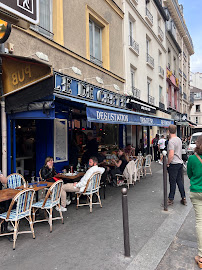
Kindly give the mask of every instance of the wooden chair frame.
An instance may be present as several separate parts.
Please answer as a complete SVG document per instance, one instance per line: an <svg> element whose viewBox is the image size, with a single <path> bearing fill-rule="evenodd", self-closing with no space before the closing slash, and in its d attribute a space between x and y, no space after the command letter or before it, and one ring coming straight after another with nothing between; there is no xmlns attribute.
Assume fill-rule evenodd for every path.
<svg viewBox="0 0 202 270"><path fill-rule="evenodd" d="M13 173L11 174L6 178L8 179L13 176L16 175L20 176L22 181L21 180L21 184L19 186L23 185L24 185L25 181L26 182L24 178L21 174L17 173ZM9 187L8 184L8 180L7 183L7 188L14 188L18 187L18 186L17 184L15 187Z"/></svg>
<svg viewBox="0 0 202 270"><path fill-rule="evenodd" d="M83 192L76 192L77 196L77 210L79 206L83 206L88 205L90 208L90 214L92 211L92 205L95 204L100 204L101 209L102 207L101 201L99 193L100 185L101 173L99 172L95 172L89 179L87 182L86 186ZM80 205L79 200L82 194L87 196L87 203L85 204L81 204ZM95 182L95 184L94 188L91 185L91 190L89 192L88 189L90 185L91 181L93 181L94 179L92 178L96 177ZM95 203L92 202L92 198L93 194L96 194L98 198L99 202L95 202ZM93 188L93 191L92 189Z"/></svg>
<svg viewBox="0 0 202 270"><path fill-rule="evenodd" d="M52 232L52 224L53 220L61 219L62 220L62 224L64 224L64 222L62 212L60 208L60 200L62 188L63 181L61 180L59 180L54 183L53 183L51 187L49 188L42 205L41 207L36 206L37 204L38 203L33 204L32 208L33 222L34 223L43 222L45 221L49 223L50 227L50 232ZM40 209L44 209L48 215L48 216L46 219L36 220L35 217L36 212ZM60 216L58 217L53 218L52 215L53 211L53 207L56 207L54 206L58 206ZM60 189L57 190L56 198L53 202L53 195L55 186L60 184L61 182L61 186ZM50 206L46 206L46 204L49 198L50 198L51 202L51 204Z"/></svg>
<svg viewBox="0 0 202 270"><path fill-rule="evenodd" d="M14 229L14 231L13 232L5 233L0 234L0 236L13 235L13 248L15 251L15 246L18 234L28 233L32 233L33 237L34 240L35 238L34 230L33 226L33 222L31 216L31 209L34 196L35 192L33 189L25 189L16 194L15 196L12 200L8 210L7 213L6 218L4 218L4 219L0 217L2 220L0 223L0 232L1 230L1 226L4 221L8 222L9 221L10 221ZM24 207L23 211L21 212L19 218L17 213L17 217L15 220L11 220L10 217L10 216L12 213L13 207L16 202L16 212L20 211L18 210L22 210L21 208L19 209L20 206L20 197L25 193L26 193L23 206ZM19 225L20 221L22 218L26 218L30 225L30 231L23 231L19 232ZM28 207L30 208L26 209L28 200L28 193L30 192L32 193ZM26 213L26 216L22 215Z"/></svg>
<svg viewBox="0 0 202 270"><path fill-rule="evenodd" d="M150 154L146 156L145 161L144 172L145 176L148 174L152 175L151 164L152 157ZM149 172L147 170L148 168Z"/></svg>

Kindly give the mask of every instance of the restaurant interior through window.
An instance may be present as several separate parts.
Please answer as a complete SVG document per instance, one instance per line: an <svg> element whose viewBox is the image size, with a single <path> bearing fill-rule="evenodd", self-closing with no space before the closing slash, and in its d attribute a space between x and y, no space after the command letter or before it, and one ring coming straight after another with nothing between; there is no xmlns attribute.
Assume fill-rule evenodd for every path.
<svg viewBox="0 0 202 270"><path fill-rule="evenodd" d="M94 138L96 139L99 146L98 149L98 153L102 148L106 148L110 153L114 151L117 151L119 147L119 125L114 124L100 123L96 123L87 121L86 113L85 110L72 109L71 112L71 116L69 120L69 145L71 149L71 144L76 144L78 148L78 156L80 157L83 155L87 141L87 135L89 132L92 133ZM71 157L71 153L70 151L70 155Z"/></svg>

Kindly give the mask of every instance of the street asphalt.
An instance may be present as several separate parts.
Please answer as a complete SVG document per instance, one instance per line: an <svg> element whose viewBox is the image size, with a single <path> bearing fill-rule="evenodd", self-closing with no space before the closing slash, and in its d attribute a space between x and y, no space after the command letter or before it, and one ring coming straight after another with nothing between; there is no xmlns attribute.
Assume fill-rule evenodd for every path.
<svg viewBox="0 0 202 270"><path fill-rule="evenodd" d="M152 166L153 176L148 175L143 178L128 190L129 227L130 235L130 247L131 255L128 259L124 255L121 187L115 187L107 186L106 195L106 199L102 199L102 208L98 205L93 206L93 212L90 214L88 206L80 207L77 211L75 203L68 206L68 211L64 213L64 224L59 220L53 221L53 232L49 233L49 226L47 222L34 224L36 238L34 241L31 234L27 234L19 235L16 244L16 250L13 251L11 242L5 237L0 237L0 269L3 270L36 270L75 270L80 269L85 270L111 270L115 269L140 270L159 270L176 269L180 270L185 269L199 269L194 262L194 256L197 255L197 248L195 232L195 222L193 208L188 198L188 206L181 205L179 192L177 189L174 205L170 206L167 212L164 211L162 206L163 200L163 179L162 166L152 161ZM185 185L187 197L189 197L189 180L185 174ZM20 229L29 229L28 223L22 222ZM54 215L59 214L54 209Z"/></svg>

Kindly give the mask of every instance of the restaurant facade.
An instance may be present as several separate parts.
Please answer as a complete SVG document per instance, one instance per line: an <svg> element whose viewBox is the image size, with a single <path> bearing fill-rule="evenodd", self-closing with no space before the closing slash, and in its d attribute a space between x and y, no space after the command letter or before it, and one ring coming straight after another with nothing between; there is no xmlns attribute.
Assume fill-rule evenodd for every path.
<svg viewBox="0 0 202 270"><path fill-rule="evenodd" d="M136 148L138 143L142 138L146 154L150 151L150 130L154 127L165 128L174 123L172 119L162 118L146 113L148 109L146 104L139 104L145 111L145 113L140 112L141 108L138 108L139 112L134 110L135 103L132 98L89 83L56 71L52 71L51 67L29 59L25 59L21 57L14 57L3 55L3 68L6 74L6 69L8 60L22 62L26 70L26 65L31 64L30 73L33 69L33 66L40 66L41 70L47 69L43 78L19 88L11 92L7 91L5 79L9 81L8 77L4 76L4 91L6 115L7 119L7 152L8 174L17 171L28 177L28 176L37 175L47 156L53 156L55 165L57 171L61 170L71 162L71 157L76 154L74 150L76 145L78 158L83 154L83 147L86 143L86 134L91 131L101 147L105 147L111 152L131 142ZM11 72L7 72L14 80L18 77L22 80L23 73L17 72L17 76L12 76Z"/></svg>

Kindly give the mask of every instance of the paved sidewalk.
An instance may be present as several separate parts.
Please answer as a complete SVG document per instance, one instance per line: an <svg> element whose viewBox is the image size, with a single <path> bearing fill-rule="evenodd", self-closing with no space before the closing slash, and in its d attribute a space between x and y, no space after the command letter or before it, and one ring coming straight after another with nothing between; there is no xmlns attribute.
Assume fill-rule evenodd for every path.
<svg viewBox="0 0 202 270"><path fill-rule="evenodd" d="M31 234L23 235L19 235L16 244L16 250L12 251L12 244L4 237L0 238L0 251L1 270L7 270L14 269L18 270L33 269L43 270L54 269L60 270L79 269L98 270L103 269L109 270L136 269L140 270L153 269L169 269L161 267L162 258L166 260L167 251L192 207L189 200L187 206L180 205L180 198L178 190L176 193L175 204L166 212L162 209L163 195L162 165L152 162L153 176L148 175L135 185L128 190L129 215L130 231L131 257L125 259L123 248L123 235L121 193L121 188L107 187L106 199L102 200L103 208L101 208L97 205L93 207L93 212L90 214L88 207L81 207L77 211L75 205L70 205L64 216L65 225L58 221L53 222L53 232L49 234L49 227L47 223L39 223L35 225L35 231L36 239L33 240ZM186 191L188 190L189 182L185 176ZM171 269L179 269L172 267Z"/></svg>

